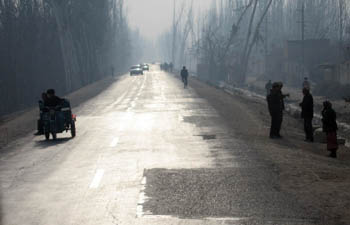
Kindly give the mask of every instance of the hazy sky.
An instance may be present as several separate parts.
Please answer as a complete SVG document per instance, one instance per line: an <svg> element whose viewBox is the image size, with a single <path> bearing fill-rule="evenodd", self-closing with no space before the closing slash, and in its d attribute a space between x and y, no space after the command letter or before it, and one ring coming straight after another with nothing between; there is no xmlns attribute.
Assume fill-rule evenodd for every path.
<svg viewBox="0 0 350 225"><path fill-rule="evenodd" d="M161 33L170 26L172 22L173 10L173 0L125 0L126 5L130 24L133 28L138 28L143 36L150 39L154 39ZM193 0L194 4L195 12L206 9L210 6L212 0ZM176 0L176 4L179 6L182 2L186 2L190 3L192 0Z"/></svg>

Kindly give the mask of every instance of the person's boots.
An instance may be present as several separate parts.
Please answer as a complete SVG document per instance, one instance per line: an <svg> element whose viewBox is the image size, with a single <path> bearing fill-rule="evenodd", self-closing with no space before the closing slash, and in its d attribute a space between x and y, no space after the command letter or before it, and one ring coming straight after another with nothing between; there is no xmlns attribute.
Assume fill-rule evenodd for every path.
<svg viewBox="0 0 350 225"><path fill-rule="evenodd" d="M42 131L37 131L38 132L34 133L35 136L39 136L44 134L43 133Z"/></svg>

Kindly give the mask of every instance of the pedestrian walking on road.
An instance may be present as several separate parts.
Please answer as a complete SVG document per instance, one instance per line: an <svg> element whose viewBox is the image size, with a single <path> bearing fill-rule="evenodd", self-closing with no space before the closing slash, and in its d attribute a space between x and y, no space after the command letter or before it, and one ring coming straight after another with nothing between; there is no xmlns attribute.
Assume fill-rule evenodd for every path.
<svg viewBox="0 0 350 225"><path fill-rule="evenodd" d="M114 75L115 69L113 65L111 67L111 76L114 77Z"/></svg>
<svg viewBox="0 0 350 225"><path fill-rule="evenodd" d="M305 137L306 135L305 141L309 142L313 142L314 140L313 135L313 131L312 122L314 114L314 110L313 97L310 92L309 89L305 88L303 90L303 96L304 94L303 100L300 104L301 109L302 107L301 118L305 119L304 120L304 125Z"/></svg>
<svg viewBox="0 0 350 225"><path fill-rule="evenodd" d="M272 88L272 83L270 79L266 84L265 86L266 92L267 97L270 93Z"/></svg>
<svg viewBox="0 0 350 225"><path fill-rule="evenodd" d="M269 95L267 96L268 108L271 118L270 138L281 138L280 132L281 126L283 119L283 115L284 105L283 98L281 95L281 88L279 83L274 83L273 82L271 91Z"/></svg>
<svg viewBox="0 0 350 225"><path fill-rule="evenodd" d="M338 128L336 120L336 112L333 110L332 105L329 101L324 101L323 104L322 116L323 130L326 133L327 137L327 150L330 151L330 157L335 158L337 157L338 144L337 137L337 132Z"/></svg>
<svg viewBox="0 0 350 225"><path fill-rule="evenodd" d="M184 88L186 88L188 84L188 78L189 74L188 71L184 65L183 68L181 71L181 77L184 84Z"/></svg>
<svg viewBox="0 0 350 225"><path fill-rule="evenodd" d="M303 89L307 89L310 90L311 86L310 87L310 82L309 82L307 77L305 77L303 82L302 87Z"/></svg>

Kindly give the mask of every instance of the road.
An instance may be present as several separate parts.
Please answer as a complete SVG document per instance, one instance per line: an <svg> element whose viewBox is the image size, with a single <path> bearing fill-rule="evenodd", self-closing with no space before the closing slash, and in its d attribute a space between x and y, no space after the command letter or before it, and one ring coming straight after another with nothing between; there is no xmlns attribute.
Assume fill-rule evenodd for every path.
<svg viewBox="0 0 350 225"><path fill-rule="evenodd" d="M78 115L77 128L77 138L71 139L69 134L59 135L58 141L44 141L42 137L34 137L30 134L7 147L0 155L0 163L2 225L67 225L80 225L138 224L142 225L181 224L195 225L200 224L321 224L318 211L305 208L296 201L294 197L282 191L279 187L276 173L271 165L259 156L256 149L250 148L249 143L240 139L239 130L231 130L227 123L211 105L192 88L183 89L180 80L169 74L160 71L157 66L153 66L144 76L124 76L100 94L73 110Z"/></svg>

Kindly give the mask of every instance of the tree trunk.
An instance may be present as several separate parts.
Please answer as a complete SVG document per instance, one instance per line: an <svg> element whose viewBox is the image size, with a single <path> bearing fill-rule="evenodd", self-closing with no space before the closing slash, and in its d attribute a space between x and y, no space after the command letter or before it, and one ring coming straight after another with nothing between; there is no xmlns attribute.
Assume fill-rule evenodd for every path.
<svg viewBox="0 0 350 225"><path fill-rule="evenodd" d="M67 17L64 12L65 8L61 5L65 3L59 3L55 0L49 0L51 6L56 20L60 42L63 59L65 72L66 91L67 93L81 86L81 84L78 77L79 73L79 66L78 62L76 49L71 31L69 25L69 21L67 21Z"/></svg>

